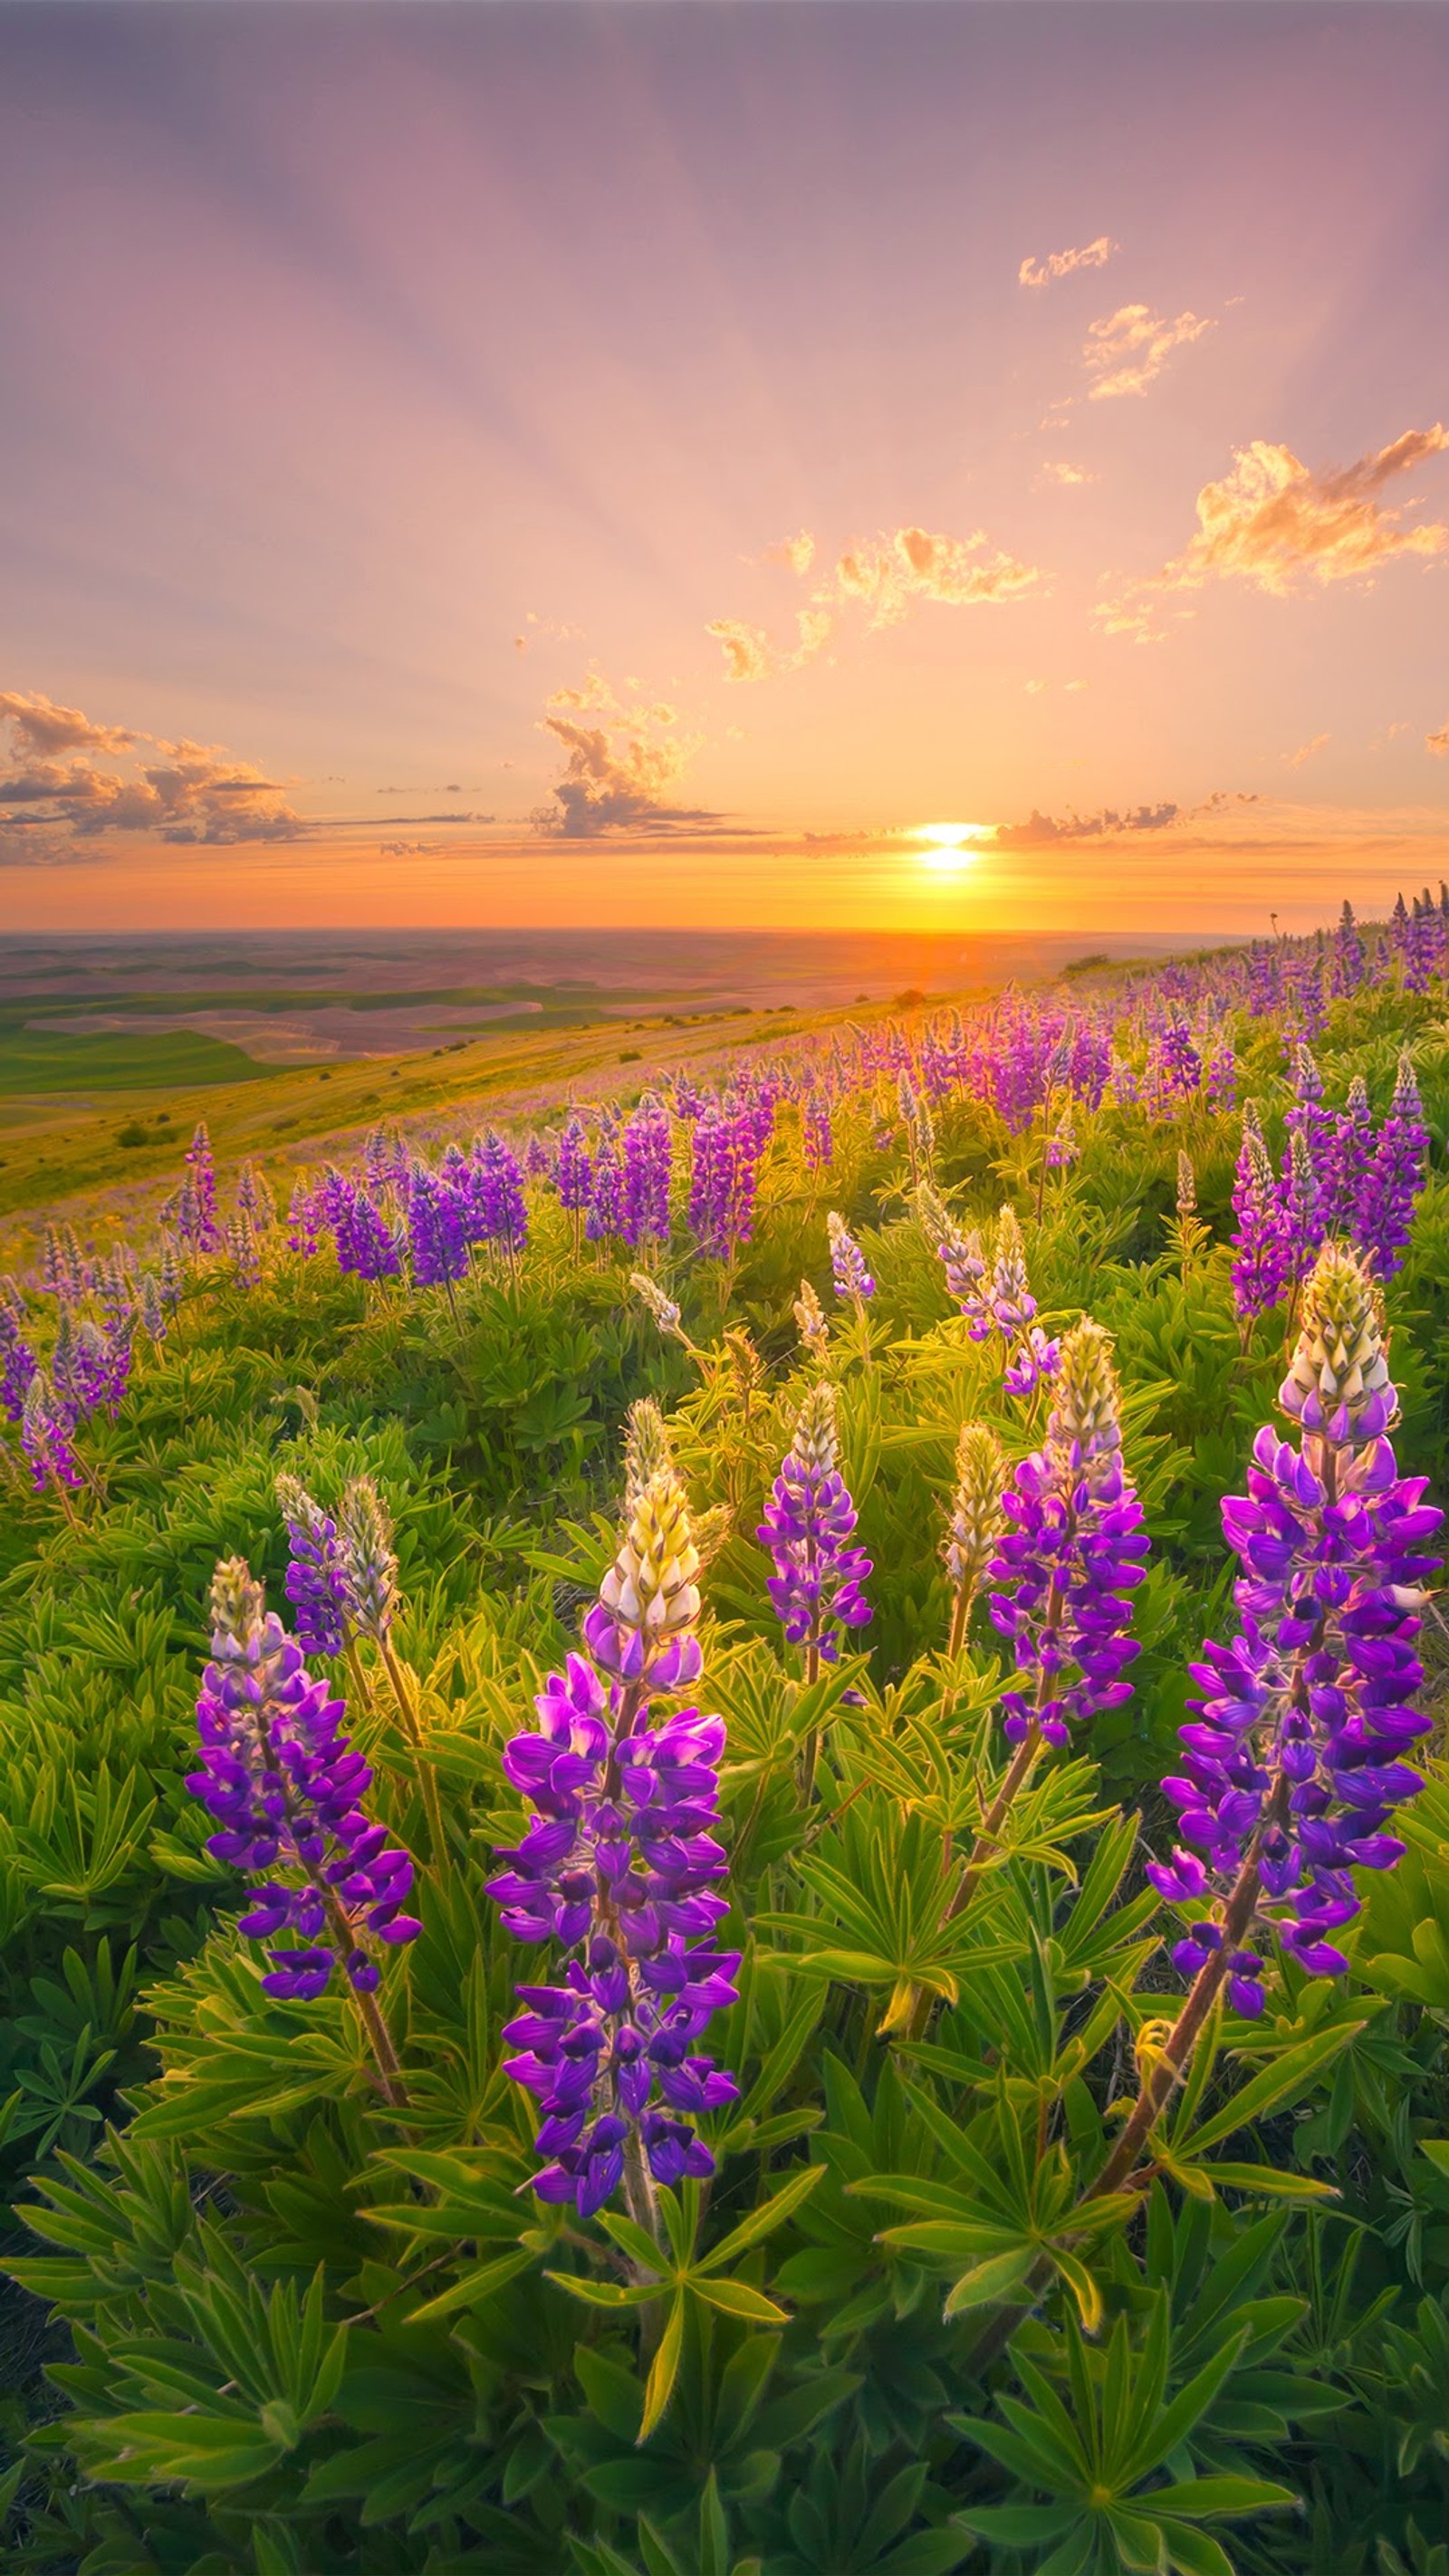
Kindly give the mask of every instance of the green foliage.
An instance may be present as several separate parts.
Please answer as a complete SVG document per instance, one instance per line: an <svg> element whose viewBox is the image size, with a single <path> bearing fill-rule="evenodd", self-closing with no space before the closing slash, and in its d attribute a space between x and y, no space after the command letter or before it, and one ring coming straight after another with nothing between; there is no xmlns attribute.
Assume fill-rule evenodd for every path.
<svg viewBox="0 0 1449 2576"><path fill-rule="evenodd" d="M100 2576L922 2576L988 2566L1004 2575L1443 2576L1449 2459L1449 1776L1405 1812L1405 1861L1372 1881L1341 1986L1283 1971L1261 2024L1213 2021L1123 2189L1092 2191L1179 1991L1142 1855L1165 1839L1155 1787L1183 1717L1197 1643L1233 1616L1217 1518L1281 1375L1282 1316L1239 1347L1225 1245L1234 1124L1195 1108L1174 1124L1112 1106L1078 1122L1083 1156L1033 1219L1042 1141L963 1101L937 1117L938 1180L967 1222L1014 1198L1051 1329L1090 1309L1115 1337L1129 1465L1153 1534L1133 1700L1035 1772L951 1904L1001 1784L1002 1649L979 1606L954 1654L940 1529L962 1419L989 1421L1014 1459L1041 1436L954 1312L911 1207L906 1148L861 1109L841 1114L829 1183L807 1172L786 1110L737 1266L664 1263L694 1349L660 1338L615 1264L545 1206L520 1274L477 1269L458 1300L357 1283L274 1250L254 1292L204 1276L89 1452L96 1477L70 1520L16 1483L0 1533L0 2134L16 2312L0 2497L11 2564ZM739 1997L710 2040L741 2092L705 2122L718 2177L660 2193L658 2234L612 2204L590 2223L534 2199L531 2108L503 2069L518 1954L485 1894L491 1852L521 1821L500 1757L614 1551L621 1418L643 1392L661 1401L696 1515L710 1514L704 1702L727 1720L723 1799ZM396 1644L416 1687L445 1850L419 1882L420 1939L390 1959L378 1998L405 2070L406 2104L384 2100L348 1998L270 1999L186 1780L212 1564L240 1551L281 1604L280 1468L332 1503L351 1476L372 1475L395 1513L403 1604ZM874 1569L862 1649L808 1680L768 1608L757 1522L813 1368L791 1316L803 1274L827 1303L845 1465ZM1449 1486L1449 1186L1435 1176L1391 1304L1406 1467ZM1370 995L1336 1008L1324 1056L1336 1093L1362 1068L1381 1109L1405 1025L1414 1032L1431 1122L1449 1129L1449 1059L1418 1002ZM339 1677L386 1822L426 1852L428 1804L371 1651ZM879 1292L862 1320L830 1300L825 1205L858 1227ZM1178 1143L1193 1153L1203 1233L1171 1233ZM1283 1100L1272 1039L1244 1033L1270 1125ZM1428 1631L1434 1689L1449 1669L1437 1604Z"/></svg>

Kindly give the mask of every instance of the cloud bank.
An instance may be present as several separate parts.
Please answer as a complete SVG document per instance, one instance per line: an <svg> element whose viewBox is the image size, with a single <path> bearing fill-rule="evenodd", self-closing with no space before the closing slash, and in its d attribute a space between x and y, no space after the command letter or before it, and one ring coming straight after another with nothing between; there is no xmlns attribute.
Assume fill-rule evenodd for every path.
<svg viewBox="0 0 1449 2576"><path fill-rule="evenodd" d="M281 785L219 746L168 740L93 721L36 693L0 693L0 717L11 729L13 765L0 770L0 829L6 859L54 862L117 834L148 834L166 844L223 847L298 839L308 828L284 800ZM107 766L92 756L109 754Z"/></svg>

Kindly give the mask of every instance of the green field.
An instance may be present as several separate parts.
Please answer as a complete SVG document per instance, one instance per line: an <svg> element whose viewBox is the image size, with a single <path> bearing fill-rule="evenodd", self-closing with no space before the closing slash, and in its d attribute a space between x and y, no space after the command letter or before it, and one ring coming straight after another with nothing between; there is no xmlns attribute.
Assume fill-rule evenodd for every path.
<svg viewBox="0 0 1449 2576"><path fill-rule="evenodd" d="M146 1034L56 1031L15 1026L13 1021L0 1020L0 1095L132 1090L164 1090L251 1080L265 1070L240 1047L196 1031L180 1030Z"/></svg>

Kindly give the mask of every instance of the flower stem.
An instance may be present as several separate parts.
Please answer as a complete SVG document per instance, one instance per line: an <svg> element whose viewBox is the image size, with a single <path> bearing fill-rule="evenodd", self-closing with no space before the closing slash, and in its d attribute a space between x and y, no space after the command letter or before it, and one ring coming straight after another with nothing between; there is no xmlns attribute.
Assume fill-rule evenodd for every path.
<svg viewBox="0 0 1449 2576"><path fill-rule="evenodd" d="M436 1774L424 1752L424 1734L417 1707L407 1687L390 1639L384 1635L378 1638L379 1651L404 1728L417 1759L416 1768L427 1811L435 1864L441 1867L446 1857L447 1843Z"/></svg>

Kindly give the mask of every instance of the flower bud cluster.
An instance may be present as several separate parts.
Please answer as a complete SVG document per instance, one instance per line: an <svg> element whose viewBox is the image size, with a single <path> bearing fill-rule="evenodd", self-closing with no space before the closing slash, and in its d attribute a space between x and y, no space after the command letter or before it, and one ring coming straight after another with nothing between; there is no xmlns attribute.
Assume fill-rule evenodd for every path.
<svg viewBox="0 0 1449 2576"><path fill-rule="evenodd" d="M872 1569L869 1556L852 1544L857 1525L856 1507L840 1473L835 1386L823 1379L810 1391L800 1409L790 1449L774 1482L758 1536L772 1554L776 1571L765 1587L789 1641L831 1663L838 1659L840 1632L867 1625L872 1614L860 1588Z"/></svg>

